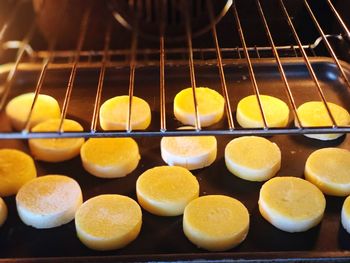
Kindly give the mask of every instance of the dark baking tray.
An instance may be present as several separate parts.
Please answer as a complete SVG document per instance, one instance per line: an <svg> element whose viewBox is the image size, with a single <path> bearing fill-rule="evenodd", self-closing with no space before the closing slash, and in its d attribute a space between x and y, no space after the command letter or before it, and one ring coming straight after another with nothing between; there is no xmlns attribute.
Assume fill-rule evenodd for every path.
<svg viewBox="0 0 350 263"><path fill-rule="evenodd" d="M246 261L274 260L283 261L293 260L300 261L335 261L348 262L350 258L350 235L345 232L340 223L340 212L344 198L328 197L325 215L321 224L307 232L293 234L282 232L265 221L259 213L257 203L259 190L262 184L242 180L230 174L225 166L223 156L225 145L234 137L230 136L217 136L218 144L218 158L210 167L193 171L200 184L200 195L225 194L238 199L244 203L249 210L251 223L247 239L239 246L226 252L210 253L195 246L188 241L182 231L182 217L157 217L143 210L143 223L141 233L135 241L123 249L107 252L97 252L88 249L77 239L73 222L57 228L45 230L38 230L23 224L17 215L14 197L6 197L5 201L9 208L9 216L4 226L0 228L0 261L23 261L45 262L51 260L56 262L103 261L107 262L122 261L170 261L185 260L210 261L219 260L228 261L233 260ZM99 194L112 193L127 195L135 199L135 182L140 174L149 168L165 164L160 157L159 137L136 138L139 145L142 158L136 170L125 178L113 179L99 179L84 171L79 157L61 163L53 164L36 161L38 175L53 174L66 174L77 180L82 186L84 201ZM277 176L295 176L302 177L306 159L311 152L322 147L338 147L350 149L349 136L344 136L334 141L328 142L317 141L300 135L280 135L267 137L280 146L282 153L282 167ZM86 130L89 130L99 70L79 69L73 91L67 117L81 121ZM328 101L334 102L349 109L350 93L338 74L336 67L329 58L316 58L312 63ZM135 95L146 99L152 107L152 121L150 130L159 129L159 67L142 67L136 69ZM299 59L288 59L283 62L297 105L306 101L318 99L316 89L308 74L304 63ZM245 96L253 93L244 60L236 60L224 65L232 108L235 109L238 101ZM182 125L174 119L172 112L172 101L178 91L189 86L188 66L167 66L165 71L166 81L166 101L168 128L173 129ZM264 60L254 60L254 68L262 94L269 94L287 100L275 62L269 58ZM127 94L129 75L129 68L108 68L102 100L121 94ZM42 92L53 95L62 103L70 70L49 70ZM220 91L220 82L217 68L214 64L195 67L198 86L207 86ZM38 71L19 71L9 98L34 89ZM23 140L0 140L0 148L16 148L28 152L27 142ZM1 131L11 131L10 126L5 114L0 112ZM211 129L223 128L227 124L225 119ZM349 75L349 66L344 62L345 70ZM292 118L289 125L293 125Z"/></svg>

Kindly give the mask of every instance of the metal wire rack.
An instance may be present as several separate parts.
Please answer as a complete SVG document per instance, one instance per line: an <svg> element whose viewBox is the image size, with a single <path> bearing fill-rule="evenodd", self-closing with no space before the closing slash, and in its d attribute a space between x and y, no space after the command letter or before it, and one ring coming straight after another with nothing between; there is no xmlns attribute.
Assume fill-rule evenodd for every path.
<svg viewBox="0 0 350 263"><path fill-rule="evenodd" d="M240 0L229 0L225 10L226 16L232 16L235 22L232 26L237 31L240 42L240 46L230 47L222 47L216 29L221 25L215 22L212 0L202 1L208 11L210 34L215 47L194 47L190 15L186 10L184 15L185 21L186 42L181 46L167 48L167 36L164 32L164 24L160 22L158 48L138 48L139 38L137 22L131 33L131 44L129 49L111 49L111 40L113 36L113 20L109 19L106 23L102 49L83 50L89 24L92 20L93 1L88 1L81 23L76 48L69 50L54 49L58 41L59 24L56 35L48 41L47 49L35 49L31 44L37 30L37 20L40 13L33 16L29 28L22 39L17 41L6 39L6 35L12 28L17 15L28 1L20 0L8 3L9 12L0 26L0 59L7 57L6 52L16 53L8 62L5 58L0 68L1 75L5 76L1 85L0 107L2 111L8 100L10 92L21 72L28 71L40 72L35 87L35 97L23 131L18 132L8 131L0 131L0 139L13 139L65 137L99 137L116 136L120 137L198 135L252 135L330 133L350 133L350 126L338 126L330 110L322 87L313 66L317 47L322 44L325 48L344 84L350 89L349 73L344 62L339 59L330 40L336 38L346 42L350 40L350 32L345 22L331 0L323 0L341 30L335 34L326 32L320 22L319 14L314 11L310 0L300 0L319 35L313 43L303 44L295 25L284 0L277 0L279 11L288 25L290 34L297 44L277 45L271 31L271 18L267 17L264 7L265 0L254 0L254 8L258 12L269 46L248 46L246 39L246 32L241 22L243 14L239 8ZM321 100L327 110L332 125L328 127L303 127L297 112L297 107L285 68L286 59L297 58L305 65ZM127 126L125 131L103 131L98 128L98 119L106 73L110 68L129 67L129 102ZM261 93L254 66L256 61L273 61L278 69L295 123L292 127L272 128L268 126L260 98ZM37 97L42 91L47 71L62 69L70 71L62 104L61 123L57 132L29 132L29 123ZM167 88L165 68L180 65L187 66L194 95L193 99L195 107L195 126L193 130L183 130L169 129L167 123L169 114L166 109ZM160 115L158 130L133 131L130 122L135 82L136 68L155 66L159 69L159 110L151 113ZM247 66L252 89L257 98L260 112L264 123L263 128L245 129L235 124L233 107L230 102L231 93L226 80L225 67L231 63L237 63L237 60ZM225 100L226 127L215 129L202 129L200 121L196 93L196 66L207 65L218 69L222 94ZM63 121L67 114L78 71L84 69L96 69L99 75L93 103L93 112L89 122L89 128L82 132L64 132L62 128ZM166 1L162 1L163 6L160 11L164 16ZM187 1L176 2L186 9ZM64 13L67 2L60 12Z"/></svg>

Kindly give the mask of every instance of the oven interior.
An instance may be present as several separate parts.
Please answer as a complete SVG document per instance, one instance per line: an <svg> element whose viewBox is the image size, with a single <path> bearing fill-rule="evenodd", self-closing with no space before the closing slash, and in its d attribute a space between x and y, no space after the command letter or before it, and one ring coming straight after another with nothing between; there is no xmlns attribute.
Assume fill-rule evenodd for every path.
<svg viewBox="0 0 350 263"><path fill-rule="evenodd" d="M327 197L327 211L322 225L303 234L289 234L276 230L262 219L257 209L257 199L261 183L244 182L229 175L222 158L225 145L236 135L263 135L283 147L284 166L279 174L302 176L305 159L315 149L333 146L349 148L347 136L331 142L323 142L307 139L301 134L314 133L349 133L349 126L305 127L298 121L296 108L306 101L317 100L334 102L349 110L350 92L350 49L349 14L350 2L342 0L244 0L228 1L194 0L145 0L93 1L15 0L0 0L0 137L1 148L11 147L29 151L24 139L42 137L135 137L140 145L142 162L135 172L126 178L107 181L94 178L82 169L79 158L60 164L37 163L39 174L70 174L81 183L85 199L103 193L118 193L135 197L135 183L137 176L148 168L163 164L159 152L159 139L163 136L204 135L218 135L218 160L212 167L194 172L201 184L201 194L219 193L233 196L243 201L248 208L252 218L250 234L244 243L231 251L222 253L208 253L190 244L181 233L181 218L159 218L146 213L144 217L144 226L140 236L134 243L122 250L104 253L89 251L76 240L73 223L51 231L39 231L23 226L16 215L14 198L6 199L10 209L9 220L0 232L0 257L5 258L39 258L68 256L82 259L87 256L102 259L163 260L244 258L248 259L349 257L350 239L338 222L342 198ZM21 131L13 131L3 109L10 99L25 92L53 95L60 103L63 118L73 118L84 126L84 132L32 132L26 127ZM225 97L225 115L222 121L208 128L202 128L198 119L193 130L176 130L182 125L174 118L172 106L174 97L182 88L203 86L213 88ZM152 106L152 121L150 127L144 131L134 130L129 126L123 131L103 131L99 125L98 114L101 104L110 97L126 94L142 97ZM282 99L288 104L291 114L288 126L279 128L270 127L247 129L240 127L235 118L235 110L240 99L250 94L268 94ZM129 111L133 104L130 98Z"/></svg>

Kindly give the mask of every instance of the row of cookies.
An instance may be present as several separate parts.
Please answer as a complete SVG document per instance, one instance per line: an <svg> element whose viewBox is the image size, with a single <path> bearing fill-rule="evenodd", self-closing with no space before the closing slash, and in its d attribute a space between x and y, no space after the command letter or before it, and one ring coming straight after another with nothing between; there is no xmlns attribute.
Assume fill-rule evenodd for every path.
<svg viewBox="0 0 350 263"><path fill-rule="evenodd" d="M195 97L192 88L188 88L181 91L175 96L173 107L174 114L177 120L186 125L196 126L197 123L204 127L212 125L221 120L224 114L225 102L224 98L216 91L208 88L200 87L195 89ZM103 130L142 130L147 129L151 122L151 109L147 102L140 98L134 96L131 103L129 96L117 96L106 101L101 105L99 115L100 125ZM277 127L287 127L290 116L290 112L286 103L279 99L268 95L259 95L259 100L256 95L251 95L240 100L237 106L236 118L241 127L246 128L261 128L265 126L272 128ZM29 128L45 120L50 119L60 118L60 109L56 100L50 96L41 94L35 97L33 93L28 93L19 96L11 100L6 107L6 112L11 121L13 127L18 130L24 129L28 115L34 98L37 100L30 119ZM336 104L330 102L326 104L321 101L309 101L299 106L296 112L297 115L294 122L296 126L311 127L333 126L335 124L339 126L346 126L350 124L350 116L347 110ZM324 140L334 140L343 134L307 134L306 136L317 139ZM194 97L197 105L197 111L195 111L194 102Z"/></svg>

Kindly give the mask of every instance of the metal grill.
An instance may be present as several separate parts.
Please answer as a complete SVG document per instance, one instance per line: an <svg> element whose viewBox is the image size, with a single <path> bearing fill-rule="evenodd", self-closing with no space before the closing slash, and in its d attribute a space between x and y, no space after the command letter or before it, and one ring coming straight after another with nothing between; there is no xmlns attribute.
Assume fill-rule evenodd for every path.
<svg viewBox="0 0 350 263"><path fill-rule="evenodd" d="M289 33L294 43L283 45L276 45L276 38L271 31L272 18L267 16L265 4L269 0L255 0L251 6L258 14L269 46L248 45L246 36L247 32L242 23L243 12L240 8L241 1L228 1L224 14L233 18L232 29L226 29L241 41L239 46L223 47L217 31L220 25L215 18L212 0L202 1L206 6L210 23L210 40L214 47L196 47L193 43L193 34L186 1L177 1L184 11L186 41L176 46L169 44L164 29L164 23L159 23L158 48L151 47L139 48L140 36L138 22L134 22L129 49L114 49L110 47L114 32L113 28L115 21L109 19L104 29L103 49L83 50L89 26L93 21L92 12L95 2L91 1L87 2L81 24L75 49L67 50L55 49L56 45L62 37L59 23L54 37L50 38L46 49L34 49L32 43L35 39L39 14L34 15L24 36L20 41L6 39L6 35L12 30L20 10L28 7L28 0L7 2L8 14L0 26L0 58L3 63L0 67L0 73L4 76L0 104L1 111L9 99L9 95L21 72L30 71L39 72L35 90L35 98L24 129L20 132L0 132L0 139L58 137L155 136L198 135L252 135L330 133L349 133L350 127L339 127L327 104L327 99L313 65L318 58L317 49L322 44L345 85L350 89L349 73L345 63L341 61L331 40L336 39L348 44L350 40L350 32L340 14L331 0L322 0L338 25L339 32L329 33L324 30L321 15L313 9L312 0L301 0L302 5L318 34L312 43L302 43L302 37L297 30L285 0L276 0L280 14L288 25ZM328 113L332 125L328 127L303 127L297 112L297 105L285 69L286 61L292 58L305 65L315 88ZM98 115L104 89L106 70L129 67L129 103L127 127L125 131L103 131L98 128ZM270 61L277 67L295 122L295 126L284 128L272 128L268 126L260 98L261 93L254 66L259 61ZM191 85L193 90L196 122L193 130L184 130L168 129L169 113L166 108L167 92L165 67L181 66L187 66ZM56 70L69 70L64 99L62 103L61 123L57 132L29 132L29 123L37 97L42 92L47 72ZM133 131L130 121L137 69L144 67L157 67L159 71L159 108L151 114L159 114L159 122L157 130ZM256 95L264 125L261 129L244 129L235 124L233 107L229 99L235 95L230 90L224 68L232 63L242 63L247 67L252 89L252 93ZM196 93L196 68L203 65L217 67L221 88L221 93L225 100L226 125L217 129L202 129L200 121ZM99 75L93 98L93 113L89 120L89 128L82 132L64 132L62 128L63 120L67 115L78 70L95 69ZM160 10L161 16L165 15L166 1L161 1ZM67 0L60 11L63 16L67 7Z"/></svg>

